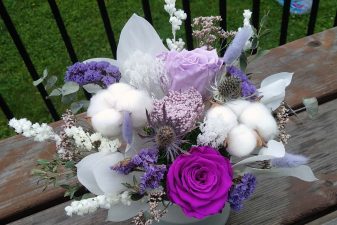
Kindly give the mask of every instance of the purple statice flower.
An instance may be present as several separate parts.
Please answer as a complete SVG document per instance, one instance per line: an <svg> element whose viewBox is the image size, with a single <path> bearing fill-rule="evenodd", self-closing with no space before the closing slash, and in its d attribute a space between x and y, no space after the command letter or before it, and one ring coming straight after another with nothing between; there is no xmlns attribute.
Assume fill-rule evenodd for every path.
<svg viewBox="0 0 337 225"><path fill-rule="evenodd" d="M121 174L125 174L126 175L133 171L138 167L141 168L145 168L145 169L151 165L157 162L158 158L158 151L155 149L142 149L139 154L136 155L131 158L126 159L120 162L116 165L111 167L111 169Z"/></svg>
<svg viewBox="0 0 337 225"><path fill-rule="evenodd" d="M201 94L197 90L193 88L189 88L188 90L182 91L170 91L167 96L166 96L160 100L154 100L153 109L150 115L151 119L154 123L163 119L163 110L164 104L167 117L174 125L176 130L181 134L185 134L193 129L197 121L201 116L204 110L204 106Z"/></svg>
<svg viewBox="0 0 337 225"><path fill-rule="evenodd" d="M145 168L152 164L156 163L158 159L158 152L156 149L148 148L146 149L142 149L139 154L135 155L130 162L139 167L143 167Z"/></svg>
<svg viewBox="0 0 337 225"><path fill-rule="evenodd" d="M131 162L131 159L130 159L126 159L120 162L116 165L111 167L111 169L121 174L127 175L128 174L132 172L132 171L138 166Z"/></svg>
<svg viewBox="0 0 337 225"><path fill-rule="evenodd" d="M92 83L100 85L103 89L110 85L119 81L121 77L121 73L117 67L107 62L103 61L95 62L97 61L85 62L87 63L78 62L68 67L65 76L65 81L68 82L70 81L75 82L82 86L86 84Z"/></svg>
<svg viewBox="0 0 337 225"><path fill-rule="evenodd" d="M253 174L249 173L247 173L241 178L240 183L233 185L229 193L229 197L228 202L229 202L231 207L234 211L238 211L242 209L243 205L243 201L249 198L252 193L254 192L256 185L256 178Z"/></svg>
<svg viewBox="0 0 337 225"><path fill-rule="evenodd" d="M224 55L223 59L226 65L230 65L238 58L239 58L245 46L247 41L250 39L253 34L253 31L251 27L249 26L245 26L239 30L236 34L235 37L230 45L226 51Z"/></svg>
<svg viewBox="0 0 337 225"><path fill-rule="evenodd" d="M144 194L147 188L148 189L154 189L159 187L160 185L161 180L163 179L166 171L166 166L164 165L148 165L144 174L140 179L139 190L140 194Z"/></svg>
<svg viewBox="0 0 337 225"><path fill-rule="evenodd" d="M241 88L242 96L244 97L248 97L253 95L256 91L257 90L254 84L252 84L252 83L243 71L242 71L238 68L234 66L229 66L225 69L227 69L227 73L231 74L230 75L240 79L241 81Z"/></svg>
<svg viewBox="0 0 337 225"><path fill-rule="evenodd" d="M274 167L283 167L288 168L295 167L309 163L308 162L308 158L302 155L287 153L286 153L284 157L280 158L276 158L271 160L271 165Z"/></svg>

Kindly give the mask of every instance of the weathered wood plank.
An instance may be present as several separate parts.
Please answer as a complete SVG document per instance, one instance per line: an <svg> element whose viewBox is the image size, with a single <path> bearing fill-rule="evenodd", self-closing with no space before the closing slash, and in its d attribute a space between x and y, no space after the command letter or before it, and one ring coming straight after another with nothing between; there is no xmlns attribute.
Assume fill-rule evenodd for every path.
<svg viewBox="0 0 337 225"><path fill-rule="evenodd" d="M321 105L319 118L312 120L307 119L305 111L299 115L301 123L290 122L288 130L292 136L287 147L288 151L307 155L311 158L310 164L319 180L319 181L311 183L307 183L294 178L276 178L272 179L263 177L258 177L258 184L256 192L250 200L246 202L243 210L238 213L232 212L229 220L227 224L260 224L258 225L289 224L293 223L300 224L304 224L307 218L314 219L310 216L321 216L322 212L337 204L337 165L336 161L337 157L337 122L336 118L337 114L337 100ZM36 224L80 224L84 225L89 224L105 224L106 212L102 211L96 214L84 216L85 217L75 216L70 218L65 215L64 208L69 203L65 203L15 222L11 225ZM132 223L126 222L120 225L128 225ZM115 222L110 224L118 225Z"/></svg>
<svg viewBox="0 0 337 225"><path fill-rule="evenodd" d="M32 139L17 135L2 141L0 141L0 215L0 221L5 218L16 214L18 215L27 210L31 210L35 207L49 203L54 200L60 199L63 195L62 189L56 189L52 188L48 189L44 192L42 192L43 188L42 184L37 186L37 178L31 176L30 174L32 169L35 165L37 159L42 158L50 159L55 153L55 146L51 143L38 143L33 141ZM57 122L52 125L56 127L60 126L61 122Z"/></svg>
<svg viewBox="0 0 337 225"><path fill-rule="evenodd" d="M253 62L248 66L248 71L253 73L252 77L256 84L259 84L262 79L269 75L280 72L294 72L293 80L287 92L286 100L290 105L299 107L304 97L318 97L319 101L324 102L333 99L337 97L337 74L336 70L337 66L337 27L289 43L285 45L272 49L268 54Z"/></svg>
<svg viewBox="0 0 337 225"><path fill-rule="evenodd" d="M306 225L336 225L337 223L337 211L335 211L331 213L318 219L311 222Z"/></svg>
<svg viewBox="0 0 337 225"><path fill-rule="evenodd" d="M120 222L118 223L106 222L107 210L100 210L93 214L89 216L76 216L68 217L65 213L64 208L70 203L66 202L66 203L61 204L43 211L32 215L23 219L22 219L9 224L12 225L68 225L76 225L74 224L85 225L93 224L102 225L131 225L131 221Z"/></svg>

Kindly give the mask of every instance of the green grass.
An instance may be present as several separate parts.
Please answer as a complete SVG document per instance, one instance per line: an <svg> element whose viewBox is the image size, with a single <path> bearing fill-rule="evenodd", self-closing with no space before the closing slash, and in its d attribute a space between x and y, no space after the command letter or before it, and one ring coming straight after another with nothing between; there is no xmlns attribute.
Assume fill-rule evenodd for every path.
<svg viewBox="0 0 337 225"><path fill-rule="evenodd" d="M72 65L47 2L39 0L5 0L4 2L38 72L42 73L43 69L47 67L50 74L58 76L61 81L67 66ZM1 19L0 26L0 92L17 118L25 117L35 122L52 122L51 118L38 92L32 84L32 80ZM86 1L66 0L57 0L58 5L79 60L95 57L111 57L111 52L97 5L95 0ZM105 0L116 39L118 40L119 34L123 26L132 13L143 14L140 0ZM263 48L272 48L278 46L282 9L274 0L261 0L261 15L270 10L268 26L273 31L262 43ZM155 28L163 39L170 36L170 27L167 15L162 8L164 0L150 0L152 15ZM315 32L319 32L332 27L337 5L336 0L325 0L320 2L320 7ZM234 30L241 26L243 9L251 8L251 0L230 0L228 4L228 30ZM191 7L192 17L211 15L218 15L218 0L191 0ZM291 16L289 24L288 42L305 36L309 18L308 14L301 16ZM0 111L0 139L14 134L7 126L7 122L4 116ZM60 115L65 109L58 99L52 99ZM184 32L180 31L179 35L184 37Z"/></svg>

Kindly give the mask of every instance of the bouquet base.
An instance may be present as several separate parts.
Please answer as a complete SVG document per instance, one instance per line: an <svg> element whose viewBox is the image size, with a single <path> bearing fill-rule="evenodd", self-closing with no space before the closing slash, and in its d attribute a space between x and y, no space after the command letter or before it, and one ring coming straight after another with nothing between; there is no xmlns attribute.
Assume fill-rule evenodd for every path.
<svg viewBox="0 0 337 225"><path fill-rule="evenodd" d="M178 206L174 205L170 207L169 206L168 212L161 220L160 222L156 223L153 224L158 225L184 225L182 224L191 225L203 225L207 224L212 225L225 225L229 217L230 212L230 208L228 204L227 204L223 210L222 213L216 215L210 216L204 219L200 220L194 218L186 217Z"/></svg>

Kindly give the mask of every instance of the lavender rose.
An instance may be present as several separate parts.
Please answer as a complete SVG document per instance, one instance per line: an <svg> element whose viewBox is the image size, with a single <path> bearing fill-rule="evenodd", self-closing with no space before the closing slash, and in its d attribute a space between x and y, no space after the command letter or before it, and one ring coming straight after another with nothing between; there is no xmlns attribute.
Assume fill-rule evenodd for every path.
<svg viewBox="0 0 337 225"><path fill-rule="evenodd" d="M161 59L165 62L165 67L168 73L169 82L168 89L176 91L185 90L192 87L196 89L201 93L203 97L207 97L207 90L209 86L214 78L217 72L221 69L223 62L218 56L215 50L209 51L203 48L197 48L191 51L184 50L180 52L175 51L165 52L158 56Z"/></svg>
<svg viewBox="0 0 337 225"><path fill-rule="evenodd" d="M199 219L215 214L220 213L224 207L228 198L228 194L232 184L232 179L233 173L229 160L221 155L218 151L210 147L203 146L201 147L192 147L189 152L190 154L179 155L169 169L167 176L167 193L170 200L181 207L185 215Z"/></svg>

